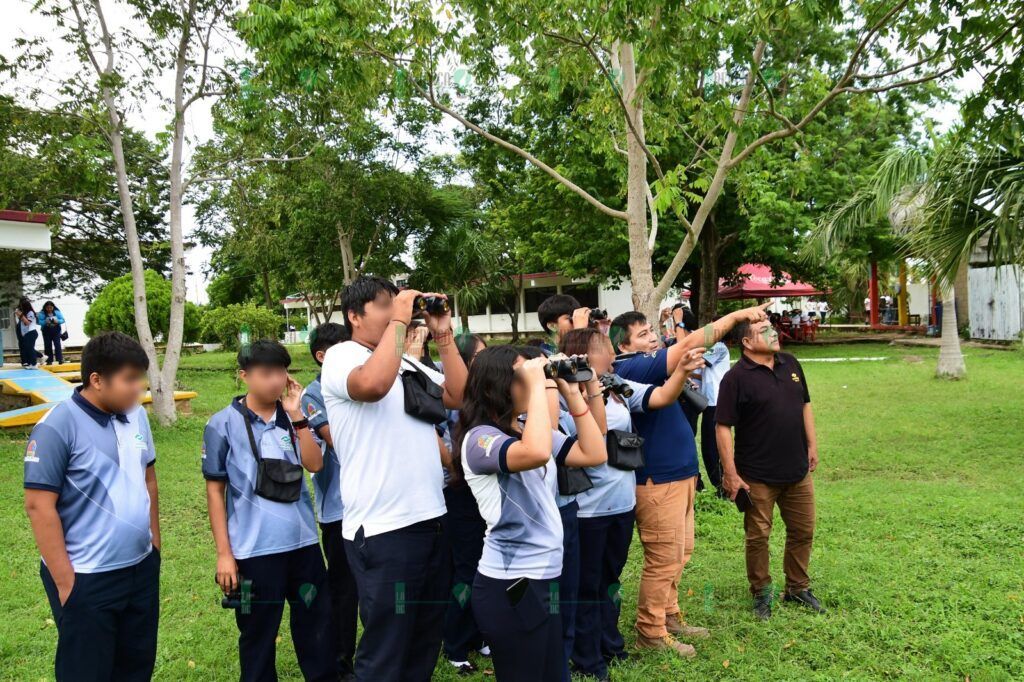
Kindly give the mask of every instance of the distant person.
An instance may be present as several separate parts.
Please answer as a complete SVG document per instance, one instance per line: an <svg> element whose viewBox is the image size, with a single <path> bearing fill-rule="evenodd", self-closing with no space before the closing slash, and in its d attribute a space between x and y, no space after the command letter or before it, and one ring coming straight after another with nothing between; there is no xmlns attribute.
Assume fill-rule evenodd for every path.
<svg viewBox="0 0 1024 682"><path fill-rule="evenodd" d="M24 456L25 507L42 560L39 570L57 630L55 676L58 682L77 680L112 680L138 682L151 680L156 655L159 607L160 537L157 483L154 464L156 455L146 411L139 403L145 386L148 357L138 342L121 333L113 332L94 336L82 350L81 367L82 385L66 400L55 406L32 430Z"/></svg>
<svg viewBox="0 0 1024 682"><path fill-rule="evenodd" d="M808 570L815 525L815 499L812 473L818 465L817 439L809 392L801 365L792 355L781 353L777 333L765 321L737 323L732 338L742 349L742 357L726 374L721 383L716 410L718 447L723 469L723 486L730 499L749 494L749 503L744 516L747 573L755 615L762 620L770 619L773 597L769 561L769 545L774 509L777 505L787 531L783 567L786 578L784 600L797 603L819 613L825 611L811 590Z"/></svg>
<svg viewBox="0 0 1024 682"><path fill-rule="evenodd" d="M52 364L55 356L58 364L63 364L62 339L64 335L62 327L65 323L65 319L59 308L51 300L43 304L41 326L47 365Z"/></svg>
<svg viewBox="0 0 1024 682"><path fill-rule="evenodd" d="M721 381L730 368L730 353L726 345L719 341L706 350L703 357L705 365L699 372L699 387L701 394L708 400L708 405L701 414L700 433L702 459L710 482L720 497L725 495L722 486L722 470L718 452L716 436L716 409Z"/></svg>
<svg viewBox="0 0 1024 682"><path fill-rule="evenodd" d="M18 338L21 364L23 368L35 368L41 355L34 347L39 335L39 327L36 314L30 301L27 297L22 297L14 313L16 325L16 334Z"/></svg>

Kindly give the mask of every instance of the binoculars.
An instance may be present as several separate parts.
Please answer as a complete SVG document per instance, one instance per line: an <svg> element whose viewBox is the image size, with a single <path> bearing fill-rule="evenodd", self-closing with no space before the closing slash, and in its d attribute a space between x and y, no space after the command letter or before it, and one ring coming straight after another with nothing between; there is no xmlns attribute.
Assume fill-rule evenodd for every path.
<svg viewBox="0 0 1024 682"><path fill-rule="evenodd" d="M632 396L634 391L631 386L618 376L612 373L603 373L599 378L602 387L610 392L625 398Z"/></svg>
<svg viewBox="0 0 1024 682"><path fill-rule="evenodd" d="M448 301L444 298L437 296L417 296L413 302L413 310L414 314L421 313L427 313L431 315L443 315L450 312L450 307Z"/></svg>
<svg viewBox="0 0 1024 682"><path fill-rule="evenodd" d="M553 358L545 368L545 373L548 379L562 379L571 383L581 383L593 379L593 372L585 355L575 355L569 357Z"/></svg>
<svg viewBox="0 0 1024 682"><path fill-rule="evenodd" d="M247 615L251 613L251 605L255 595L253 588L253 581L249 579L240 578L237 587L222 597L221 603L221 607L225 609L237 609L242 615Z"/></svg>
<svg viewBox="0 0 1024 682"><path fill-rule="evenodd" d="M602 309L595 308L590 310L589 315L589 320L591 324L608 319L608 315L606 310Z"/></svg>

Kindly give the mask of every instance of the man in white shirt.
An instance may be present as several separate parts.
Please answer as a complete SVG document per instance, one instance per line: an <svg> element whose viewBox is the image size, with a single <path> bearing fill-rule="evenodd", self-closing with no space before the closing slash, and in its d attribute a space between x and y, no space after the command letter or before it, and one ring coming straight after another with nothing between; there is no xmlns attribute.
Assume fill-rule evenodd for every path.
<svg viewBox="0 0 1024 682"><path fill-rule="evenodd" d="M453 409L460 409L467 372L453 339L450 310L426 315L426 322L435 340L446 372L442 375L404 354L406 334L419 292L408 289L399 292L391 282L377 277L361 277L344 289L341 306L352 340L330 347L324 359L321 383L326 411L340 466L341 494L345 511L342 530L348 560L358 587L363 634L356 655L355 673L358 680L430 680L440 650L442 623L449 596L449 559L440 522L445 512L438 440L430 417L410 415L403 383L421 381L419 395Z"/></svg>

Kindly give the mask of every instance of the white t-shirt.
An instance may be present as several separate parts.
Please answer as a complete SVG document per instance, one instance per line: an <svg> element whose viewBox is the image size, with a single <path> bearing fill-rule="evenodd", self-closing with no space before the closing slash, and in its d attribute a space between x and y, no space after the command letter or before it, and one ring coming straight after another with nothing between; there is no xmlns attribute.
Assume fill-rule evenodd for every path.
<svg viewBox="0 0 1024 682"><path fill-rule="evenodd" d="M352 541L361 525L367 537L395 530L443 515L446 510L442 491L443 479L437 436L434 426L405 414L403 382L397 377L388 393L378 402L360 402L349 397L347 383L350 372L365 363L372 355L369 349L351 340L334 346L327 351L322 368L321 387L331 433L341 435L333 441L340 465L340 487L344 511L342 536ZM436 384L444 384L443 375L404 355L403 372L413 363Z"/></svg>

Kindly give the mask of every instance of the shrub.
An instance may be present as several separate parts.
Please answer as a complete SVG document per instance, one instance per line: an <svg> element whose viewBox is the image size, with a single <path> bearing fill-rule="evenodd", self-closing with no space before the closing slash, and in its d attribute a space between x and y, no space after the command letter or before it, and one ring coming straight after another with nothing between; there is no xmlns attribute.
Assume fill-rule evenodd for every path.
<svg viewBox="0 0 1024 682"><path fill-rule="evenodd" d="M222 307L208 309L203 317L202 328L202 340L207 343L220 343L227 349L237 349L239 334L243 325L248 325L251 339L270 338L277 338L284 321L281 316L266 308L258 306L253 303L233 304Z"/></svg>
<svg viewBox="0 0 1024 682"><path fill-rule="evenodd" d="M131 275L127 274L113 280L104 287L90 305L84 319L84 331L89 337L108 331L118 331L138 339L134 315L134 298ZM157 272L146 269L144 276L147 300L147 309L151 331L158 340L166 340L170 324L171 283ZM187 300L185 306L183 338L186 343L198 340L202 315L200 308Z"/></svg>

